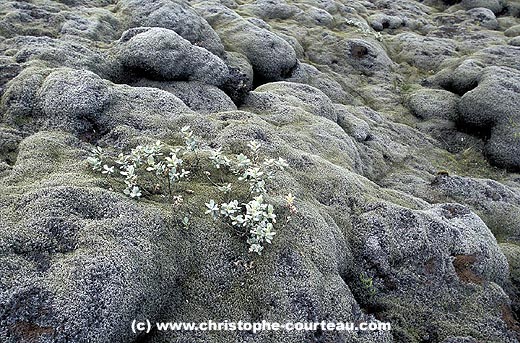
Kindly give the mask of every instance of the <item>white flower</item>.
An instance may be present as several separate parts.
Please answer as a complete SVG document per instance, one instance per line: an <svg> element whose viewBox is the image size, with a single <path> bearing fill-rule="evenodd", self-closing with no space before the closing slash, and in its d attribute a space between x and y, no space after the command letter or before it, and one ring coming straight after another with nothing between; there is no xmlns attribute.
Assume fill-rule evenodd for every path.
<svg viewBox="0 0 520 343"><path fill-rule="evenodd" d="M120 168L122 168L122 172L121 170L120 174L129 178L133 177L135 174L135 167L132 165L128 165L130 166L124 166Z"/></svg>
<svg viewBox="0 0 520 343"><path fill-rule="evenodd" d="M294 203L296 198L291 194L293 193L289 193L285 198L286 202L286 206L290 211L293 215L294 214L298 212L296 207ZM290 220L290 217L288 217L288 220Z"/></svg>
<svg viewBox="0 0 520 343"><path fill-rule="evenodd" d="M221 165L228 166L230 165L230 161L226 156L222 154L221 148L217 148L219 149L212 150L211 149L209 158L212 162L215 168L220 169Z"/></svg>
<svg viewBox="0 0 520 343"><path fill-rule="evenodd" d="M185 140L185 144L186 146L188 151L196 151L198 148L198 142L193 138L189 138Z"/></svg>
<svg viewBox="0 0 520 343"><path fill-rule="evenodd" d="M232 189L232 184L230 183L226 184L228 185L220 186L219 185L218 190L224 193L230 193Z"/></svg>
<svg viewBox="0 0 520 343"><path fill-rule="evenodd" d="M181 129L181 133L183 136L185 141L185 145L188 151L196 151L198 147L198 143L196 139L193 136L193 131L190 130L190 126L185 126Z"/></svg>
<svg viewBox="0 0 520 343"><path fill-rule="evenodd" d="M166 157L165 159L166 163L169 168L177 167L183 164L183 160L178 158L176 154L177 153L172 152L171 154L170 152L170 157Z"/></svg>
<svg viewBox="0 0 520 343"><path fill-rule="evenodd" d="M120 165L127 165L131 164L140 163L141 161L136 162L136 159L131 156L133 155L125 155L121 153L118 156L117 160L115 162Z"/></svg>
<svg viewBox="0 0 520 343"><path fill-rule="evenodd" d="M240 215L236 216L230 216L230 217L232 220L232 225L235 226L239 225L244 227L248 225L248 221L252 218L248 215Z"/></svg>
<svg viewBox="0 0 520 343"><path fill-rule="evenodd" d="M236 167L239 169L243 169L247 168L251 165L251 161L247 156L243 154L240 154L236 156Z"/></svg>
<svg viewBox="0 0 520 343"><path fill-rule="evenodd" d="M282 171L285 168L289 167L289 165L286 160L280 157L281 158L277 158L279 159L275 161L275 165L281 169Z"/></svg>
<svg viewBox="0 0 520 343"><path fill-rule="evenodd" d="M182 169L180 175L179 173L179 178L183 178L187 177L190 173L190 171L186 171L185 169Z"/></svg>
<svg viewBox="0 0 520 343"><path fill-rule="evenodd" d="M125 190L125 194L126 194L132 198L138 198L142 196L142 194L139 188L139 187L134 185L134 186L131 187L131 189L129 188Z"/></svg>
<svg viewBox="0 0 520 343"><path fill-rule="evenodd" d="M92 150L92 155L96 157L102 157L103 153L103 149L100 147L98 146Z"/></svg>
<svg viewBox="0 0 520 343"><path fill-rule="evenodd" d="M101 171L102 169L102 164L101 160L97 157L95 157L91 156L87 158L87 161L91 167L94 171Z"/></svg>
<svg viewBox="0 0 520 343"><path fill-rule="evenodd" d="M274 226L270 223L269 222L266 226L266 227L263 232L263 237L266 242L270 244L271 244L273 238L276 233L277 232L272 231L273 227Z"/></svg>
<svg viewBox="0 0 520 343"><path fill-rule="evenodd" d="M172 168L171 170L170 168L168 175L170 179L171 182L175 182L180 176L180 174L178 173L176 168Z"/></svg>
<svg viewBox="0 0 520 343"><path fill-rule="evenodd" d="M209 201L210 202L205 204L208 209L208 210L205 211L205 214L211 214L214 220L215 220L218 218L219 210L218 203L217 205L213 199L212 199Z"/></svg>
<svg viewBox="0 0 520 343"><path fill-rule="evenodd" d="M255 197L254 196L253 200L258 203L261 204L263 203L264 199L263 200L263 195L259 195Z"/></svg>
<svg viewBox="0 0 520 343"><path fill-rule="evenodd" d="M221 204L221 208L220 213L226 216L230 216L237 212L238 208L239 209L237 200L233 200L232 202L226 203Z"/></svg>
<svg viewBox="0 0 520 343"><path fill-rule="evenodd" d="M251 244L249 248L249 252L254 253L252 252L259 254L257 255L261 255L262 250L264 249L260 244L254 243L255 244Z"/></svg>
<svg viewBox="0 0 520 343"><path fill-rule="evenodd" d="M161 161L160 161L154 166L155 172L156 170L156 175L159 176L164 175L164 170L165 172L166 168L165 164Z"/></svg>
<svg viewBox="0 0 520 343"><path fill-rule="evenodd" d="M264 180L256 180L252 182L251 181L250 190L253 192L263 194L261 193L266 193L265 182Z"/></svg>
<svg viewBox="0 0 520 343"><path fill-rule="evenodd" d="M105 164L104 166L103 164L103 169L102 174L105 174L110 175L114 173L114 167L109 167L109 166Z"/></svg>
<svg viewBox="0 0 520 343"><path fill-rule="evenodd" d="M245 172L243 176L239 178L240 181L248 179L260 179L264 174L265 173L261 171L259 167L249 167Z"/></svg>
<svg viewBox="0 0 520 343"><path fill-rule="evenodd" d="M126 177L126 181L127 181L131 184L135 184L137 179L137 176L135 172L135 168L133 165L129 165L127 166L121 166L122 171L120 171L120 174Z"/></svg>
<svg viewBox="0 0 520 343"><path fill-rule="evenodd" d="M155 151L160 155L162 155L162 153L160 151L164 148L164 144L159 140L157 140L154 147Z"/></svg>
<svg viewBox="0 0 520 343"><path fill-rule="evenodd" d="M263 235L263 230L261 226L256 226L250 230L250 234L251 234L255 236L255 241L261 240L261 239Z"/></svg>
<svg viewBox="0 0 520 343"><path fill-rule="evenodd" d="M271 222L276 223L276 214L274 213L274 209L273 205L269 204L268 206L267 204L267 211L264 211L263 215L266 220L270 220Z"/></svg>

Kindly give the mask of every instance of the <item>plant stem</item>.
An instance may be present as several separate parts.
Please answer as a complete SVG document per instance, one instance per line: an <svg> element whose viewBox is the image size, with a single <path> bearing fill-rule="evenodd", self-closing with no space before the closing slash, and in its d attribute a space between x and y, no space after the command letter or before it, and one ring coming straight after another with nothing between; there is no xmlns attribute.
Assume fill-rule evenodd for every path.
<svg viewBox="0 0 520 343"><path fill-rule="evenodd" d="M169 198L170 202L172 201L172 197L171 182L169 175L167 175L168 186Z"/></svg>
<svg viewBox="0 0 520 343"><path fill-rule="evenodd" d="M206 175L205 173L206 177L211 184L216 187L221 187L217 184L212 180L211 179L207 174Z"/></svg>

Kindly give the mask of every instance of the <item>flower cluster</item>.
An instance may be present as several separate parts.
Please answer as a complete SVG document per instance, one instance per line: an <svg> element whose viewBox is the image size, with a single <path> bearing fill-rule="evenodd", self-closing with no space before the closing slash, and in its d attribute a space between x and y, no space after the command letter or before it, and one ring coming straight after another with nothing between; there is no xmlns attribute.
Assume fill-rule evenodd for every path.
<svg viewBox="0 0 520 343"><path fill-rule="evenodd" d="M211 150L209 158L216 169L220 169L222 167L220 166L225 166L229 167L231 162L228 157L224 156L222 152L222 148L218 148L218 149Z"/></svg>
<svg viewBox="0 0 520 343"><path fill-rule="evenodd" d="M220 217L222 217L232 224L231 225L246 232L248 236L247 241L249 245L249 252L261 254L264 248L263 243L271 243L273 238L276 233L274 230L274 225L276 222L276 216L273 205L265 203L262 194L247 203L240 204L236 199L227 203L217 204L213 199L205 205L207 206L206 214L210 214L216 221Z"/></svg>
<svg viewBox="0 0 520 343"><path fill-rule="evenodd" d="M192 130L190 130L190 126L183 126L185 127L181 128L181 133L183 137L185 145L185 148L189 151L194 151L198 150L199 144L194 135Z"/></svg>
<svg viewBox="0 0 520 343"><path fill-rule="evenodd" d="M126 186L122 192L132 198L138 199L143 196L144 189L140 184L142 175L146 173L151 173L157 177L162 181L166 181L170 197L172 197L172 186L183 179L185 179L192 173L187 169L183 168L183 159L180 157L190 151L197 149L198 143L189 127L183 127L181 131L186 146L177 147L168 151L164 145L160 140L153 144L143 146L139 145L133 149L127 154L120 153L115 160L115 164L118 165L119 174L124 177L124 182ZM92 155L87 158L87 161L93 170L108 175L114 174L117 167L102 163L106 157L102 148L97 147L92 151Z"/></svg>
<svg viewBox="0 0 520 343"><path fill-rule="evenodd" d="M168 154L164 153L165 147L162 142L158 141L154 144L145 146L138 146L130 151L129 155L120 154L115 162L119 165L120 174L125 177L124 181L126 185L124 193L132 198L138 198L142 196L142 193L138 183L138 172L143 171L155 174L158 178L167 178L168 187L171 194L171 185L189 176L190 171L182 168L183 160L177 156L181 148L171 149Z"/></svg>
<svg viewBox="0 0 520 343"><path fill-rule="evenodd" d="M119 174L123 179L125 186L123 193L131 198L138 199L153 192L145 186L144 175L160 181L153 188L155 192L168 188L169 198L174 207L180 207L183 202L183 196L174 193L175 185L191 176L193 165L184 160L191 161L190 155L195 156L198 164L199 160L199 155L206 156L210 165L221 174L234 176L236 182L246 183L249 188L249 198L240 200L236 199L230 201L235 186L233 182L224 181L224 175L218 183L212 180L212 173L208 170L202 170L207 179L228 201L219 203L212 199L207 204L205 213L212 216L214 220L222 219L246 237L250 252L261 254L265 243L270 244L275 234L274 227L276 223L276 216L273 205L264 201L268 189L267 184L268 180L272 178L277 170L282 170L288 166L287 162L281 158L275 159L260 159L261 144L252 140L248 145L249 151L247 155L242 153L231 157L226 156L221 148L213 149L201 149L197 140L188 126L181 128L181 134L184 145L172 147L168 147L160 141L149 145L139 145L126 154L120 153L117 157L112 159L114 165L106 164L107 156L101 147L96 147L86 160L94 171L110 176ZM291 213L297 213L293 203L295 198L289 194ZM186 228L189 223L189 217L184 217L182 223Z"/></svg>
<svg viewBox="0 0 520 343"><path fill-rule="evenodd" d="M364 34L371 35L377 40L379 41L383 41L383 37L380 32L374 31L372 31L368 25L359 21L354 20L350 19L345 19L345 23L348 25L352 26L357 27L357 31Z"/></svg>
<svg viewBox="0 0 520 343"><path fill-rule="evenodd" d="M266 181L274 176L275 169L282 170L288 166L287 162L282 158L265 160L260 162L259 157L259 152L261 147L260 143L251 140L248 144L252 157L249 157L243 154L238 154L232 163L231 171L238 176L238 181L245 181L249 183L251 193L260 194L264 194L267 192L266 187Z"/></svg>
<svg viewBox="0 0 520 343"><path fill-rule="evenodd" d="M295 199L296 199L294 195L291 194L293 193L289 193L285 198L286 202L286 206L290 213L292 215L296 214L298 211L295 205ZM290 219L290 218L291 217L287 218Z"/></svg>
<svg viewBox="0 0 520 343"><path fill-rule="evenodd" d="M214 167L218 169L224 166L228 167L232 173L237 176L238 180L249 184L250 194L255 195L252 201L241 203L237 200L233 200L226 203L218 204L212 198L206 205L206 213L212 216L215 221L221 217L231 225L246 234L250 252L261 254L265 243L270 244L275 234L274 227L276 220L273 205L264 202L264 197L267 193L266 182L273 177L276 170L284 170L288 165L284 159L269 159L261 161L259 156L261 144L252 140L248 145L250 156L241 153L233 158L225 157L220 149L215 150L210 157ZM231 192L231 184L218 187L220 191L227 193Z"/></svg>
<svg viewBox="0 0 520 343"><path fill-rule="evenodd" d="M100 147L95 147L91 152L92 155L87 158L88 163L94 171L101 172L106 168L109 169L108 165L103 165L103 161L104 155L103 149Z"/></svg>

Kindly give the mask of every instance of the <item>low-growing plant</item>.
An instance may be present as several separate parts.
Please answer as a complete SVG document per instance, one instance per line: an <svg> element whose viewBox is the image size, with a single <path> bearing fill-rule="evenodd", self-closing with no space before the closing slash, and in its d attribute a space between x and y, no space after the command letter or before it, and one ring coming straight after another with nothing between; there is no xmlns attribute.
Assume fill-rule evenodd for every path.
<svg viewBox="0 0 520 343"><path fill-rule="evenodd" d="M279 171L283 170L289 166L284 159L264 159L260 157L261 143L254 141L249 142L247 154L242 153L232 156L225 155L221 148L201 148L199 143L188 126L181 128L183 145L169 147L159 140L154 144L136 147L127 154L120 153L116 156L97 146L87 160L93 171L98 172L110 177L122 178L125 185L122 192L134 200L160 193L170 201L177 208L183 203L183 196L177 193L176 186L194 175L193 170L199 168L201 158L205 158L214 170L203 170L195 175L215 188L228 200L220 202L210 199L205 204L205 214L209 215L215 220L221 220L230 226L241 235L246 237L250 252L261 254L266 244L270 244L276 233L274 229L277 216L273 205L267 202L269 180ZM294 196L290 193L286 198L286 206L291 214L297 213ZM233 191L239 184L245 184L248 189L247 197ZM219 173L228 176L227 180L214 181L212 173ZM145 180L151 177L157 181L152 188L144 186ZM182 220L182 224L186 229L191 221L185 215Z"/></svg>
<svg viewBox="0 0 520 343"><path fill-rule="evenodd" d="M520 124L512 118L509 118L509 124L513 131L513 137L518 140L520 140Z"/></svg>
<svg viewBox="0 0 520 343"><path fill-rule="evenodd" d="M375 286L374 285L373 278L364 274L360 274L360 276L359 276L362 287L366 290L370 298L376 295L377 294L377 290Z"/></svg>
<svg viewBox="0 0 520 343"><path fill-rule="evenodd" d="M348 25L356 27L358 32L368 35L372 36L377 40L381 42L383 41L383 37L381 33L376 31L371 30L371 28L366 24L356 20L350 19L345 19L345 23Z"/></svg>

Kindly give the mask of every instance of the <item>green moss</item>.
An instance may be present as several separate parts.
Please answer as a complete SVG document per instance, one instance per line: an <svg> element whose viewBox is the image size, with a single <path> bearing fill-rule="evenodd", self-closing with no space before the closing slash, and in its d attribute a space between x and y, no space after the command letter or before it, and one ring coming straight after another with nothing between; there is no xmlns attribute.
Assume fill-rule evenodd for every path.
<svg viewBox="0 0 520 343"><path fill-rule="evenodd" d="M483 152L473 148L469 148L454 154L444 150L439 150L439 159L433 161L435 166L437 166L439 170L445 170L452 174L471 177L482 178L488 178L500 181L505 179L507 177L507 173L505 170L492 166L487 160L483 154Z"/></svg>
<svg viewBox="0 0 520 343"><path fill-rule="evenodd" d="M382 321L391 321L394 334L398 331L400 336L407 337L408 341L416 343L424 342L425 337L430 337L440 342L449 337L468 336L491 343L499 343L499 341L490 339L484 331L475 328L465 323L480 318L486 315L488 309L483 307L481 297L486 296L482 291L464 293L459 291L455 294L440 294L436 296L432 303L419 304L410 298L389 296L379 297L376 307L383 311L378 314Z"/></svg>
<svg viewBox="0 0 520 343"><path fill-rule="evenodd" d="M518 286L520 286L520 245L516 243L509 242L511 243L501 243L500 246L509 263L512 281Z"/></svg>

